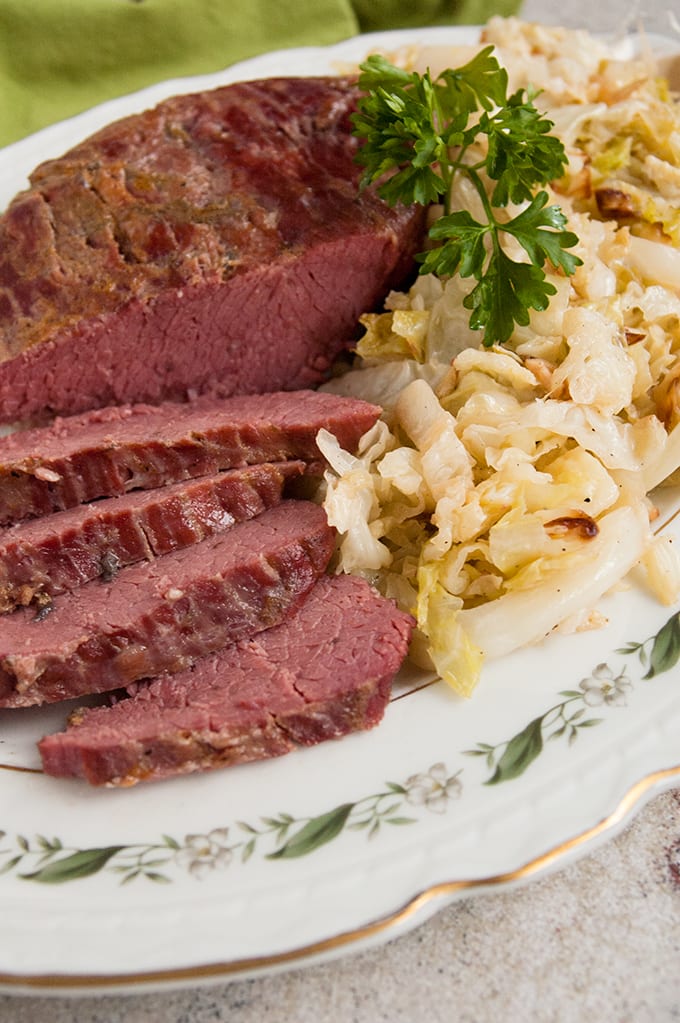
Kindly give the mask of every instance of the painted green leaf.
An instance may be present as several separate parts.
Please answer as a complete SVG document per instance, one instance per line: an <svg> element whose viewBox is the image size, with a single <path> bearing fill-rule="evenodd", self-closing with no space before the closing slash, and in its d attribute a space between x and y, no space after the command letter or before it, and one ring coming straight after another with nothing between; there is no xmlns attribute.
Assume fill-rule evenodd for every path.
<svg viewBox="0 0 680 1023"><path fill-rule="evenodd" d="M493 776L486 781L487 785L513 779L521 775L533 761L539 756L543 748L542 728L543 715L531 721L523 730L515 735L508 743L503 754L498 762Z"/></svg>
<svg viewBox="0 0 680 1023"><path fill-rule="evenodd" d="M144 873L145 878L159 884L167 884L171 883L170 879L164 874L160 872L155 871L151 871L145 870Z"/></svg>
<svg viewBox="0 0 680 1023"><path fill-rule="evenodd" d="M331 841L341 833L355 804L350 802L340 805L328 812L310 820L281 847L268 855L267 859L292 858L306 855L323 845Z"/></svg>
<svg viewBox="0 0 680 1023"><path fill-rule="evenodd" d="M650 656L650 666L643 678L648 679L673 667L680 658L680 616L676 613L668 620L655 637Z"/></svg>
<svg viewBox="0 0 680 1023"><path fill-rule="evenodd" d="M23 858L23 854L18 854L13 857L5 863L0 868L0 874L3 874L11 872Z"/></svg>
<svg viewBox="0 0 680 1023"><path fill-rule="evenodd" d="M124 845L81 850L51 862L39 870L32 873L19 875L22 879L35 881L43 883L61 883L89 876L99 872L113 856L124 849Z"/></svg>
<svg viewBox="0 0 680 1023"><path fill-rule="evenodd" d="M393 802L389 806L382 809L378 812L381 817L386 817L396 812L399 808L401 804L400 802Z"/></svg>
<svg viewBox="0 0 680 1023"><path fill-rule="evenodd" d="M146 872L149 868L153 868L165 865L172 861L167 857L161 857L144 861L142 865Z"/></svg>
<svg viewBox="0 0 680 1023"><path fill-rule="evenodd" d="M258 834L255 828L246 822L238 820L236 823L238 827L250 834Z"/></svg>

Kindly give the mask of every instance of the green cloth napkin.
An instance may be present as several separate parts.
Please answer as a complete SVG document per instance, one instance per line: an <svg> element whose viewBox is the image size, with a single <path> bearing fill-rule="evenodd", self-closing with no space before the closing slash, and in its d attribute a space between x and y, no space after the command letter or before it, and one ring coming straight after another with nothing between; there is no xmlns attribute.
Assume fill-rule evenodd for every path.
<svg viewBox="0 0 680 1023"><path fill-rule="evenodd" d="M326 45L363 32L395 28L460 23L481 23L494 14L508 15L516 11L521 0L287 0L127 0L0 0L0 146L8 143L98 103L165 79L220 70L235 62L269 50L309 45Z"/></svg>

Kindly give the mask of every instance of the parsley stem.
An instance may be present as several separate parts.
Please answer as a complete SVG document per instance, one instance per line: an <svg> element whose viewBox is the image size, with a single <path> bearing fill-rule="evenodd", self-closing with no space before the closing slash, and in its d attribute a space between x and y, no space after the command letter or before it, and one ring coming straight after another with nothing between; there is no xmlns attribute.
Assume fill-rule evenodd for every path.
<svg viewBox="0 0 680 1023"><path fill-rule="evenodd" d="M497 223L489 197L482 181L476 169L471 166L460 167L473 183L479 195L485 212L490 223L495 226Z"/></svg>

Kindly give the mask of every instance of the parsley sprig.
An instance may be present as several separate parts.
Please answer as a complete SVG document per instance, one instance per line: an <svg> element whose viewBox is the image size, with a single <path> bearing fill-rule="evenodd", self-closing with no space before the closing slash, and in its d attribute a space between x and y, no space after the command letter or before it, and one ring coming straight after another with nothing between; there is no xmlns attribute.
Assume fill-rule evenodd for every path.
<svg viewBox="0 0 680 1023"><path fill-rule="evenodd" d="M353 133L364 141L356 157L364 169L362 188L378 180L378 194L391 205L444 203L444 214L430 229L430 238L442 243L419 256L422 273L473 278L477 282L464 300L472 328L483 330L485 345L508 341L516 324L527 325L530 309L544 310L556 290L543 271L546 263L570 276L582 260L566 250L578 243L577 235L565 229L567 220L558 206L548 205L548 192L535 189L561 176L567 160L562 142L549 133L553 125L533 104L534 94L519 90L508 97L508 77L488 46L461 68L444 70L437 78L397 68L380 55L372 55L361 66L360 86L364 93L353 116ZM478 192L486 221L477 221L468 210L450 210L451 185L458 174L466 175ZM504 234L514 237L527 254L529 262L512 260L502 243ZM525 204L520 213L510 219L505 209L510 204Z"/></svg>

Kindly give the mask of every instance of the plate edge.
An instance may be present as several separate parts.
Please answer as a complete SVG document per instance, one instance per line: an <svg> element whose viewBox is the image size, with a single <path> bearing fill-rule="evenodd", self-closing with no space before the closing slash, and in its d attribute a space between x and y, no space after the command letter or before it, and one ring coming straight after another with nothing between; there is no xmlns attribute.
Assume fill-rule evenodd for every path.
<svg viewBox="0 0 680 1023"><path fill-rule="evenodd" d="M612 838L626 827L644 804L680 782L680 764L653 771L631 786L611 812L594 825L548 849L515 869L486 877L436 882L416 894L395 911L352 929L299 947L267 955L181 967L115 974L42 973L36 974L0 973L0 994L17 995L51 995L65 997L89 994L137 994L238 980L332 959L350 951L358 951L393 938L420 925L441 909L466 895L516 887L534 878L545 875L588 851L584 847Z"/></svg>

